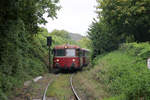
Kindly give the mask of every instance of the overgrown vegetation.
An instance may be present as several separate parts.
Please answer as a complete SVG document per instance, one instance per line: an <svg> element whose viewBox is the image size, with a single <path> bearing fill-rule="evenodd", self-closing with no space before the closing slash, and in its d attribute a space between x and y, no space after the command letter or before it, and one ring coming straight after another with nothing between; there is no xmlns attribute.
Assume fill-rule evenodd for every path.
<svg viewBox="0 0 150 100"><path fill-rule="evenodd" d="M70 81L69 83L70 75L69 74L65 74L64 76L63 74L59 76L58 75L57 80L54 80L49 87L47 91L47 92L46 96L52 98L54 98L60 100L68 100L72 98L73 96L74 98L72 91L70 87Z"/></svg>
<svg viewBox="0 0 150 100"><path fill-rule="evenodd" d="M56 45L67 44L67 43L71 44L75 44L77 45L79 44L74 41L70 40L70 39L59 36L56 35L58 34L52 34L47 31L47 29L43 28L39 28L39 33L31 38L33 39L31 40L26 40L22 42L19 39L18 44L20 45L14 44L15 39L11 41L14 42L12 43L10 43L8 49L6 49L11 51L3 51L7 53L4 53L3 56L2 61L5 61L1 63L2 68L1 66L0 69L1 69L0 76L1 74L0 81L0 86L2 90L0 90L0 98L4 99L3 100L7 99L6 93L7 94L17 87L22 85L22 84L25 80L30 79L38 75L42 75L43 73L48 72L48 49L46 41L47 36L51 36L52 38L53 39L51 48L52 48ZM8 57L10 56L11 58ZM14 55L13 53L14 51Z"/></svg>
<svg viewBox="0 0 150 100"><path fill-rule="evenodd" d="M38 34L39 30L38 24L45 24L46 20L43 18L43 14L46 13L48 14L48 17L55 18L56 16L56 12L60 7L56 5L58 2L58 0L27 0L1 0L0 3L0 14L1 12L0 19L0 41L1 45L0 46L0 98L1 100L5 100L7 99L7 95L18 86L20 86L23 82L24 81L30 78L35 76L40 75L47 71L46 65L46 61L45 57L47 53L46 47L44 47L43 40Z"/></svg>
<svg viewBox="0 0 150 100"><path fill-rule="evenodd" d="M91 40L86 36L84 37L80 40L79 39L78 43L82 48L91 49Z"/></svg>
<svg viewBox="0 0 150 100"><path fill-rule="evenodd" d="M108 93L112 94L112 97L106 100L149 100L150 98L150 88L149 83L150 85L150 78L149 80L150 75L150 71L147 67L146 62L147 62L147 58L150 57L150 44L148 43L140 43L142 44L134 43L128 43L130 44L125 44L120 47L119 50L114 51L108 54L102 56L98 56L95 60L95 62L97 70L95 74L94 75L95 80L99 81L100 83L105 85L105 88Z"/></svg>
<svg viewBox="0 0 150 100"><path fill-rule="evenodd" d="M68 32L65 30L56 30L56 29L52 31L51 34L51 35L55 35L59 37L61 37L67 39L71 39L70 35L69 37L69 32Z"/></svg>
<svg viewBox="0 0 150 100"><path fill-rule="evenodd" d="M89 36L92 41L93 54L93 58L100 54L112 51L118 48L120 44L127 42L143 42L150 41L150 16L148 13L149 11L150 1L148 0L141 1L137 0L97 0L97 9L98 19L93 21L93 22L90 28L89 29Z"/></svg>
<svg viewBox="0 0 150 100"><path fill-rule="evenodd" d="M92 43L92 55L93 63L98 64L99 70L100 71L96 71L96 78L100 83L105 84L107 91L111 93L113 97L108 100L149 100L150 98L150 90L149 85L150 81L148 77L150 76L150 72L146 66L146 61L148 60L146 59L150 57L150 43L149 45L150 37L150 15L146 14L149 12L150 1L148 0L141 1L137 0L97 0L97 9L98 19L93 21L92 25L90 26L89 31L88 33ZM133 42L137 42L138 43L133 43ZM147 42L148 43L143 43L143 42Z"/></svg>

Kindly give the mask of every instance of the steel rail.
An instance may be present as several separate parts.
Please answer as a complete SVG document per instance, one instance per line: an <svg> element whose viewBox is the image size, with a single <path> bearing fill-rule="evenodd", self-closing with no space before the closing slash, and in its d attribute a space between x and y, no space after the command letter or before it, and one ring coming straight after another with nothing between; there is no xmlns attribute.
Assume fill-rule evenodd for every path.
<svg viewBox="0 0 150 100"><path fill-rule="evenodd" d="M44 92L44 94L42 98L42 100L46 100L46 96L47 90L51 82L50 80Z"/></svg>
<svg viewBox="0 0 150 100"><path fill-rule="evenodd" d="M77 93L74 88L73 86L72 79L73 75L71 75L70 80L71 87L74 94L77 100L81 100L77 94Z"/></svg>
<svg viewBox="0 0 150 100"><path fill-rule="evenodd" d="M47 93L47 90L49 86L54 81L54 79L51 80L48 83L47 87L45 88L44 94L43 94L42 100L46 100L46 93ZM58 77L58 75L55 76ZM56 79L56 78L55 79Z"/></svg>

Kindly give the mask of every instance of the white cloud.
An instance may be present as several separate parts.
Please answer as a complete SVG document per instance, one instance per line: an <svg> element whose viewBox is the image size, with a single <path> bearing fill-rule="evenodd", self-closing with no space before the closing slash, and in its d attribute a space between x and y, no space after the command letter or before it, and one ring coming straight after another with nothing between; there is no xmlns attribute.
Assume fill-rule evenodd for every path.
<svg viewBox="0 0 150 100"><path fill-rule="evenodd" d="M89 25L92 23L93 18L97 17L96 16L95 10L96 10L94 6L96 6L96 0L60 0L60 4L62 7L60 11L58 13L58 19L53 19L55 20L49 19L48 18L48 22L45 27L49 30L47 31L52 31L53 29L57 29L61 30L62 29L66 30L70 32L77 33L84 35L85 35L85 34L88 30Z"/></svg>

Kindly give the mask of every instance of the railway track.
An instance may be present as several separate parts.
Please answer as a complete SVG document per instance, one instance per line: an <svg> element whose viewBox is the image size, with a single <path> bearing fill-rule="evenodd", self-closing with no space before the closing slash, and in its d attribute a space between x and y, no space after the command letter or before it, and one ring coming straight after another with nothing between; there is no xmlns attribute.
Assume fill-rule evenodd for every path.
<svg viewBox="0 0 150 100"><path fill-rule="evenodd" d="M70 80L71 88L75 96L75 97L77 100L81 100L76 91L75 90L74 86L73 85L73 80L72 82L73 75L71 75Z"/></svg>
<svg viewBox="0 0 150 100"><path fill-rule="evenodd" d="M73 73L70 77L70 86L74 95L76 100L81 100L76 91L75 90L75 89L73 85ZM42 100L47 100L46 96L47 90L50 85L54 80L51 80L46 87L43 95Z"/></svg>
<svg viewBox="0 0 150 100"><path fill-rule="evenodd" d="M52 81L50 81L47 86L45 90L43 95L42 100L46 100L46 96L47 90L51 82Z"/></svg>
<svg viewBox="0 0 150 100"><path fill-rule="evenodd" d="M52 81L55 81L53 80L51 81L49 81L48 85L46 87L43 95L42 100L46 100L46 96L47 90L51 82L52 84Z"/></svg>
<svg viewBox="0 0 150 100"><path fill-rule="evenodd" d="M55 79L53 79L49 81L48 84L45 89L44 92L42 99L43 100L47 100L46 97L47 90L50 85L54 80ZM57 78L59 75L56 75Z"/></svg>

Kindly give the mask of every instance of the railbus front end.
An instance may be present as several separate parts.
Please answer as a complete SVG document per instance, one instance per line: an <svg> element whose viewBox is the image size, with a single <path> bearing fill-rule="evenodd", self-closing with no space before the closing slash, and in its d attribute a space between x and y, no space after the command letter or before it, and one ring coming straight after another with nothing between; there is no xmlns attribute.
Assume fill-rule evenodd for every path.
<svg viewBox="0 0 150 100"><path fill-rule="evenodd" d="M74 69L80 69L82 67L80 59L80 47L72 45L62 45L60 46L55 46L54 51L53 66L54 69L67 69L65 70L71 69L69 70Z"/></svg>

